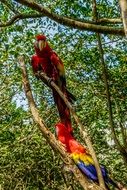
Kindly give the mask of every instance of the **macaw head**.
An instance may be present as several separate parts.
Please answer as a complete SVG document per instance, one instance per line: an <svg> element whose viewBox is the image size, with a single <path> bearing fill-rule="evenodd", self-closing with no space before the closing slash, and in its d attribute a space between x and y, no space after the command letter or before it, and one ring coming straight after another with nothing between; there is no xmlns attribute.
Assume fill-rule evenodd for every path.
<svg viewBox="0 0 127 190"><path fill-rule="evenodd" d="M37 49L41 52L46 46L47 45L46 36L45 36L41 34L40 34L36 36L36 40L34 44L35 48L36 49Z"/></svg>

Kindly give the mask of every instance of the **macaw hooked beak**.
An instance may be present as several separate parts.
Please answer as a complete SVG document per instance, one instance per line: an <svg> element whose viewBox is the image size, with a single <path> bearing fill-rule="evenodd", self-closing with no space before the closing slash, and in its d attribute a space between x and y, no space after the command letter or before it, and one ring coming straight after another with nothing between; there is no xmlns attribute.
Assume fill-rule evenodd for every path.
<svg viewBox="0 0 127 190"><path fill-rule="evenodd" d="M46 46L46 41L44 40L39 40L38 45L39 50L42 51Z"/></svg>

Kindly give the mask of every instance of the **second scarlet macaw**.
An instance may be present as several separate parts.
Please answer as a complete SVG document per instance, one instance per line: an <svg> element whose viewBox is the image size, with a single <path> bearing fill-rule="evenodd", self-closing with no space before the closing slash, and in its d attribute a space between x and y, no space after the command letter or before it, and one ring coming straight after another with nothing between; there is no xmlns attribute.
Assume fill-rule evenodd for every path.
<svg viewBox="0 0 127 190"><path fill-rule="evenodd" d="M42 71L47 74L47 76L51 78L59 87L64 94L71 103L76 98L67 90L66 85L65 73L64 66L61 60L58 56L52 49L49 45L47 41L46 42L46 37L43 35L39 35L37 36L36 37L36 41L34 45L35 50L36 54L32 56L32 62L31 60L33 71L36 75L36 72L41 71ZM57 106L59 113L60 118L62 123L67 127L70 132L72 132L71 119L70 112L66 105L57 92L53 89L52 88L54 100Z"/></svg>
<svg viewBox="0 0 127 190"><path fill-rule="evenodd" d="M88 178L89 179L93 181L98 183L98 179L97 174L95 167L94 162L91 156L85 147L78 142L70 133L65 126L61 123L57 123L55 127L56 131L56 134L59 141L64 144L65 149L70 155L78 167ZM108 184L112 184L115 187L119 189L120 189L117 185L108 175L106 168L103 166L101 166L101 169L105 184L107 189L109 189Z"/></svg>

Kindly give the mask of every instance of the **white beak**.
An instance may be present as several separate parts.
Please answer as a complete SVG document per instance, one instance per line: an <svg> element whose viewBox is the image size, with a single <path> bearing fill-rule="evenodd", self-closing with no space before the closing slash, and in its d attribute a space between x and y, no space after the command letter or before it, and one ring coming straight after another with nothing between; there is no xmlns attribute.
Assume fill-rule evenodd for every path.
<svg viewBox="0 0 127 190"><path fill-rule="evenodd" d="M46 46L46 42L43 40L39 40L38 45L40 51L42 51L45 46Z"/></svg>

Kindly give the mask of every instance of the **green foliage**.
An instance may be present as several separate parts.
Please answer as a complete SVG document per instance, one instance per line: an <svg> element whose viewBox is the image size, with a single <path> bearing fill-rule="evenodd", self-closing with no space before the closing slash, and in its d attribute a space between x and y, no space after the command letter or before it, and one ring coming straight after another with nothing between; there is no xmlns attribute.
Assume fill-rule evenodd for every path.
<svg viewBox="0 0 127 190"><path fill-rule="evenodd" d="M41 189L45 190L52 189L65 189L65 183L61 172L62 164L58 155L51 150L44 138L41 135L31 117L22 86L22 81L20 67L18 63L18 57L24 54L30 82L34 98L42 116L45 122L54 134L54 124L59 120L56 108L54 105L50 89L48 88L34 77L31 69L30 60L34 52L33 44L36 33L43 33L47 36L48 40L53 48L63 60L66 69L67 85L71 92L76 96L77 100L75 104L76 111L84 126L88 126L88 130L99 158L100 162L106 165L112 176L117 180L127 184L126 168L122 158L113 140L109 123L109 116L107 106L107 102L102 72L97 44L97 39L95 33L81 31L60 25L46 17L33 19L20 20L13 25L5 28L1 28L0 51L0 105L0 150L1 154L0 161L0 189L13 190L13 189L30 190L34 190ZM116 133L122 145L124 144L121 131L121 125L126 130L127 115L126 117L127 104L126 95L127 95L126 84L127 79L126 74L127 70L126 65L127 60L126 55L126 43L123 38L112 36L106 36L102 35L102 41L104 50L106 65L108 69L108 75ZM92 11L91 1L63 1L57 0L55 1L39 0L36 2L40 3L52 11L61 15L84 20L92 17ZM120 16L117 1L107 1L102 0L98 2L98 7L99 15L102 19L104 17L115 18ZM1 21L5 22L15 14L1 3L0 5ZM34 13L30 9L22 6L9 0L8 3L12 2L16 10L26 13ZM82 143L77 126L74 123L75 135ZM74 189L81 190L76 182L73 182Z"/></svg>
<svg viewBox="0 0 127 190"><path fill-rule="evenodd" d="M63 182L62 177L60 171L60 167L62 167L58 163L59 158L57 157L56 157L40 134L40 133L36 128L36 126L23 125L23 126L14 127L2 128L1 137L2 135L1 142L2 145L1 150L1 154L2 156L0 160L0 168L2 172L0 175L0 183L2 188L5 189L60 189L56 187L59 186L64 183Z"/></svg>

